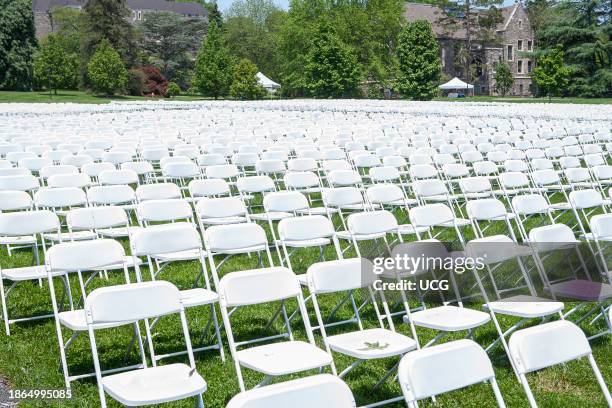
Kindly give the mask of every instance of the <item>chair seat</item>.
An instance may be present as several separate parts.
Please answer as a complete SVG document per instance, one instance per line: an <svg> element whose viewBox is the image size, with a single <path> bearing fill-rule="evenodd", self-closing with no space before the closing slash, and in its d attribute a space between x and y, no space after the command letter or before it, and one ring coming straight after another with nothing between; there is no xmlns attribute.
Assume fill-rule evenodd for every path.
<svg viewBox="0 0 612 408"><path fill-rule="evenodd" d="M410 224L401 224L403 225L399 225L399 233L402 235L411 235L413 234L426 232L430 229L427 227L416 227Z"/></svg>
<svg viewBox="0 0 612 408"><path fill-rule="evenodd" d="M101 229L97 231L100 236L111 238L116 238L127 237L130 233L134 233L142 228L138 226L132 226L130 227L125 227L113 228Z"/></svg>
<svg viewBox="0 0 612 408"><path fill-rule="evenodd" d="M212 225L223 225L230 224L243 223L247 221L245 217L239 216L235 216L231 217L208 218L201 218L201 220L203 224Z"/></svg>
<svg viewBox="0 0 612 408"><path fill-rule="evenodd" d="M487 323L490 319L490 315L484 312L466 308L454 306L441 306L412 313L412 319L415 325L436 330L452 332L471 329ZM404 315L404 321L408 323L408 317Z"/></svg>
<svg viewBox="0 0 612 408"><path fill-rule="evenodd" d="M309 343L301 341L286 341L288 342L273 343L241 350L236 353L237 359L241 365L248 368L268 375L275 376L290 374L321 367L331 364L332 358L328 353Z"/></svg>
<svg viewBox="0 0 612 408"><path fill-rule="evenodd" d="M550 208L557 211L561 210L565 211L566 210L571 210L572 208L570 204L566 202L560 202L562 203L558 203L550 204Z"/></svg>
<svg viewBox="0 0 612 408"><path fill-rule="evenodd" d="M559 312L564 309L564 304L561 302L555 302L548 299L531 296L522 295L518 295L489 303L491 310L496 313L524 318L534 318L547 316ZM488 310L486 303L483 307Z"/></svg>
<svg viewBox="0 0 612 408"><path fill-rule="evenodd" d="M262 213L252 214L251 213L250 218L254 220L267 221L278 221L287 218L293 217L293 214L288 212L268 212L266 213Z"/></svg>
<svg viewBox="0 0 612 408"><path fill-rule="evenodd" d="M400 207L418 205L418 201L416 199L404 198L406 199L402 199L388 202L378 202L374 204L377 204L394 206L402 206Z"/></svg>
<svg viewBox="0 0 612 408"><path fill-rule="evenodd" d="M27 235L25 236L6 236L0 237L0 245L34 245L37 241L35 236Z"/></svg>
<svg viewBox="0 0 612 408"><path fill-rule="evenodd" d="M199 249L192 249L194 250L189 250L173 252L161 254L157 254L150 256L159 261L164 262L168 262L190 260L194 260L199 259L200 253Z"/></svg>
<svg viewBox="0 0 612 408"><path fill-rule="evenodd" d="M55 233L51 233L43 234L44 238L45 238L53 242L57 242L62 241L62 242L73 241L90 240L98 238L93 231L85 230L83 231L63 232L59 234Z"/></svg>
<svg viewBox="0 0 612 408"><path fill-rule="evenodd" d="M372 359L389 357L403 354L416 348L417 346L416 341L408 337L390 330L379 328L375 328L336 335L328 337L328 341L330 348L334 351L360 359Z"/></svg>
<svg viewBox="0 0 612 408"><path fill-rule="evenodd" d="M206 391L208 385L199 373L195 372L186 364L178 363L124 372L108 376L102 378L102 384L105 391L118 402L127 406L136 406L157 404L186 398L200 394Z"/></svg>
<svg viewBox="0 0 612 408"><path fill-rule="evenodd" d="M454 226L454 223L458 226L460 227L468 225L470 225L470 221L466 219L460 218L456 218L453 224L453 221L449 221L438 224L440 226L449 228Z"/></svg>
<svg viewBox="0 0 612 408"><path fill-rule="evenodd" d="M14 268L2 269L2 277L9 280L14 281L25 281L30 280L43 279L47 278L47 271L45 265L38 265L34 266L30 266L26 267ZM53 272L51 276L60 276L65 275L65 272L62 271L58 272Z"/></svg>
<svg viewBox="0 0 612 408"><path fill-rule="evenodd" d="M556 283L550 285L550 288L545 288L559 297L563 297L575 300L590 301L598 301L610 299L612 298L612 285L608 284L579 279L575 279Z"/></svg>
<svg viewBox="0 0 612 408"><path fill-rule="evenodd" d="M335 208L331 208L319 207L312 207L308 209L298 210L297 213L304 215L304 214L313 215L322 215L326 216L329 212L330 214L337 213L339 210Z"/></svg>
<svg viewBox="0 0 612 408"><path fill-rule="evenodd" d="M297 278L299 283L304 286L308 286L308 283L307 274L306 273L302 274L296 275Z"/></svg>
<svg viewBox="0 0 612 408"><path fill-rule="evenodd" d="M180 293L180 299L182 304L186 308L214 303L214 302L218 301L218 295L214 292L206 289L200 288L193 288L195 289L181 290Z"/></svg>
<svg viewBox="0 0 612 408"><path fill-rule="evenodd" d="M349 231L338 231L337 233L337 237L341 239L350 240L354 239L358 241L365 240L371 240L380 238L385 237L387 233L378 233L366 234L357 234L351 235ZM394 233L394 231L390 231L389 233Z"/></svg>
<svg viewBox="0 0 612 408"><path fill-rule="evenodd" d="M139 266L143 264L143 261L139 258L135 258L131 256L125 256L124 259L125 264L127 268L132 268L136 265L135 264L139 265ZM93 269L97 271L105 270L107 271L123 269L124 265L120 263L118 264L111 265L101 268L99 268Z"/></svg>
<svg viewBox="0 0 612 408"><path fill-rule="evenodd" d="M331 242L331 240L327 238L314 238L316 239L302 240L284 240L285 246L293 248L303 248L329 245ZM279 242L280 245L280 241Z"/></svg>

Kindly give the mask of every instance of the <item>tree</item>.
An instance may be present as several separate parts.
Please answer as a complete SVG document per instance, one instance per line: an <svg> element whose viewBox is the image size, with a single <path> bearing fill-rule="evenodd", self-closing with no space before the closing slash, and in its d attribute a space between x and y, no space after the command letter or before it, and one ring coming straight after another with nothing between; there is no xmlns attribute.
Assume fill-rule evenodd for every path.
<svg viewBox="0 0 612 408"><path fill-rule="evenodd" d="M514 84L514 78L510 69L507 63L503 62L499 62L496 67L496 71L494 75L495 85L498 91L504 96L511 89Z"/></svg>
<svg viewBox="0 0 612 408"><path fill-rule="evenodd" d="M15 90L32 90L33 74L33 57L36 46L34 19L31 0L0 0L0 89Z"/></svg>
<svg viewBox="0 0 612 408"><path fill-rule="evenodd" d="M180 95L181 91L180 87L174 82L169 82L168 85L166 93L166 96L173 98L174 97Z"/></svg>
<svg viewBox="0 0 612 408"><path fill-rule="evenodd" d="M223 19L222 14L219 9L216 0L209 1L211 2L204 1L203 4L204 8L208 11L208 19L210 23L214 22L218 28L222 26Z"/></svg>
<svg viewBox="0 0 612 408"><path fill-rule="evenodd" d="M360 66L352 49L342 42L327 24L323 24L319 28L312 41L312 45L307 57L306 70L307 87L315 97L336 98L353 96L357 94L361 78Z"/></svg>
<svg viewBox="0 0 612 408"><path fill-rule="evenodd" d="M111 95L123 90L127 84L128 78L128 73L118 52L114 50L108 40L102 40L96 52L95 52L87 66L88 79L94 92L107 95Z"/></svg>
<svg viewBox="0 0 612 408"><path fill-rule="evenodd" d="M552 96L557 94L567 86L570 74L570 70L565 66L563 60L564 54L560 47L557 47L538 59L537 62L537 67L533 70L531 75L534 81L540 89L542 89L548 97L550 102Z"/></svg>
<svg viewBox="0 0 612 408"><path fill-rule="evenodd" d="M208 33L202 44L197 56L193 81L193 85L202 94L206 96L211 96L216 99L220 96L227 95L232 79L232 61L227 48L223 45L218 27L214 24L209 27Z"/></svg>
<svg viewBox="0 0 612 408"><path fill-rule="evenodd" d="M193 57L197 51L197 44L201 44L208 25L204 19L189 19L172 12L150 12L145 14L144 18L138 27L141 34L140 41L143 52L148 59L147 63L156 66L166 78L183 84L187 86L191 75L187 74L194 68Z"/></svg>
<svg viewBox="0 0 612 408"><path fill-rule="evenodd" d="M47 88L49 92L53 91L56 95L58 89L64 88L70 88L74 86L76 78L76 69L78 62L74 55L69 55L64 48L60 36L55 34L50 34L43 40L34 60L34 75L37 83Z"/></svg>
<svg viewBox="0 0 612 408"><path fill-rule="evenodd" d="M472 82L472 63L476 61L481 50L475 47L475 43L488 44L497 42L496 29L497 25L503 21L503 16L497 6L502 4L504 0L435 0L441 11L437 21L442 27L446 35L450 36L458 34L465 37L465 43L457 54L459 58L458 62L462 67L467 83Z"/></svg>
<svg viewBox="0 0 612 408"><path fill-rule="evenodd" d="M87 79L88 63L104 39L108 41L111 47L118 52L125 66L132 67L136 61L136 46L134 32L132 25L128 20L131 15L125 4L125 0L88 0L83 7L83 30L81 36L81 74L84 85L87 85Z"/></svg>
<svg viewBox="0 0 612 408"><path fill-rule="evenodd" d="M152 66L141 67L140 69L143 73L145 77L144 84L145 82L146 91L148 95L155 95L164 96L166 93L168 85L168 81L162 74L158 69Z"/></svg>
<svg viewBox="0 0 612 408"><path fill-rule="evenodd" d="M442 68L439 53L438 43L434 35L431 24L423 19L405 25L400 34L398 47L399 73L397 87L404 96L417 100L430 100L437 95L437 87Z"/></svg>
<svg viewBox="0 0 612 408"><path fill-rule="evenodd" d="M234 71L233 81L230 88L230 95L235 98L244 100L261 99L265 96L266 91L259 83L256 75L258 71L257 66L247 59L241 59L235 68Z"/></svg>

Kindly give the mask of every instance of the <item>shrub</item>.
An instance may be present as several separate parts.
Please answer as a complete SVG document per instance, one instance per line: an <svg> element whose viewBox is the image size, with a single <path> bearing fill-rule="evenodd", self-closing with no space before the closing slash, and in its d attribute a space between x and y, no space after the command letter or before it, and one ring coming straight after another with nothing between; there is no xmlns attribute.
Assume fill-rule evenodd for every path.
<svg viewBox="0 0 612 408"><path fill-rule="evenodd" d="M147 88L145 82L146 76L141 70L137 69L130 69L128 73L128 80L127 91L130 95L137 96L142 96Z"/></svg>
<svg viewBox="0 0 612 408"><path fill-rule="evenodd" d="M111 95L118 92L122 92L127 84L128 74L119 54L112 48L107 40L103 40L87 65L87 70L88 76L92 89L95 93L99 93L107 95Z"/></svg>
<svg viewBox="0 0 612 408"><path fill-rule="evenodd" d="M264 98L267 92L259 83L256 75L258 71L257 67L249 59L242 59L235 68L233 81L230 88L230 93L232 97L239 99L253 100L254 99L260 99Z"/></svg>
<svg viewBox="0 0 612 408"><path fill-rule="evenodd" d="M168 85L167 89L166 96L170 97L174 97L180 95L181 91L180 87L174 82L170 82Z"/></svg>
<svg viewBox="0 0 612 408"><path fill-rule="evenodd" d="M165 96L167 91L168 83L167 79L164 77L158 69L152 66L147 66L139 69L145 74L145 88L147 95L154 95Z"/></svg>

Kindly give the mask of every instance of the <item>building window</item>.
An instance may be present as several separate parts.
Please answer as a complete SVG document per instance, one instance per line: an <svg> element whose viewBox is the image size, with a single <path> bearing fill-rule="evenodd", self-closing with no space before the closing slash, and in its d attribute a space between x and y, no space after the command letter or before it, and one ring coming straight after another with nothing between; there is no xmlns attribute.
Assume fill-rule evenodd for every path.
<svg viewBox="0 0 612 408"><path fill-rule="evenodd" d="M518 20L518 25L519 29L522 28L522 20Z"/></svg>
<svg viewBox="0 0 612 408"><path fill-rule="evenodd" d="M523 61L521 60L519 60L517 64L517 71L519 74L523 73Z"/></svg>
<svg viewBox="0 0 612 408"><path fill-rule="evenodd" d="M522 96L523 92L523 84L521 84L523 83L519 84L519 94L521 94Z"/></svg>
<svg viewBox="0 0 612 408"><path fill-rule="evenodd" d="M441 48L441 61L442 67L445 67L446 51L446 49L445 48Z"/></svg>
<svg viewBox="0 0 612 408"><path fill-rule="evenodd" d="M517 50L520 51L524 50L523 49L523 40L518 40Z"/></svg>
<svg viewBox="0 0 612 408"><path fill-rule="evenodd" d="M137 15L136 11L133 10L132 12L133 20L136 20L137 19Z"/></svg>
<svg viewBox="0 0 612 408"><path fill-rule="evenodd" d="M527 71L530 72L532 71L532 62L533 61L529 60L527 62Z"/></svg>
<svg viewBox="0 0 612 408"><path fill-rule="evenodd" d="M530 40L528 40L527 43L527 49L528 51L532 51L533 45L532 41Z"/></svg>
<svg viewBox="0 0 612 408"><path fill-rule="evenodd" d="M138 11L138 20L142 20L142 12L140 11Z"/></svg>
<svg viewBox="0 0 612 408"><path fill-rule="evenodd" d="M507 45L507 59L508 61L512 61L513 59L513 46L511 45Z"/></svg>

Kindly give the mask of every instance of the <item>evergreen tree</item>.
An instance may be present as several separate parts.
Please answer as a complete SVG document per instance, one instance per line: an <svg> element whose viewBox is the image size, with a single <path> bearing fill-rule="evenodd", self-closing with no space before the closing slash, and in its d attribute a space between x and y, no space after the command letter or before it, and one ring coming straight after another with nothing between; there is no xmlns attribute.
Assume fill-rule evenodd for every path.
<svg viewBox="0 0 612 408"><path fill-rule="evenodd" d="M227 48L223 45L219 29L216 25L211 24L197 56L193 81L193 85L203 96L211 96L216 99L220 96L227 95L232 79L232 61Z"/></svg>
<svg viewBox="0 0 612 408"><path fill-rule="evenodd" d="M214 22L218 27L221 27L223 22L223 17L221 12L219 9L216 0L209 1L211 2L204 1L203 4L204 8L208 11L208 21L212 23Z"/></svg>
<svg viewBox="0 0 612 408"><path fill-rule="evenodd" d="M76 69L78 62L75 56L68 54L64 48L61 36L52 33L42 40L40 48L35 57L34 64L34 75L37 83L41 86L45 87L56 94L58 89L64 89L73 87L75 83Z"/></svg>
<svg viewBox="0 0 612 408"><path fill-rule="evenodd" d="M32 89L33 79L33 57L36 47L34 19L31 0L0 0L0 89L27 91Z"/></svg>
<svg viewBox="0 0 612 408"><path fill-rule="evenodd" d="M328 24L321 24L314 37L307 57L306 70L307 87L315 97L338 98L358 95L361 78L360 68L353 50L341 41Z"/></svg>
<svg viewBox="0 0 612 408"><path fill-rule="evenodd" d="M510 69L507 63L503 62L499 62L496 67L496 71L494 75L495 85L498 91L504 96L512 87L514 83L514 78Z"/></svg>
<svg viewBox="0 0 612 408"><path fill-rule="evenodd" d="M232 84L230 88L230 95L235 98L245 100L261 99L265 96L266 91L259 83L256 75L258 71L257 66L247 59L242 59L236 66L234 72L234 76Z"/></svg>
<svg viewBox="0 0 612 408"><path fill-rule="evenodd" d="M550 102L552 95L558 95L561 91L567 87L570 75L570 71L565 65L563 60L564 54L560 47L557 47L538 59L537 62L537 66L532 73L532 78L539 88L549 97Z"/></svg>
<svg viewBox="0 0 612 408"><path fill-rule="evenodd" d="M124 0L88 0L83 8L83 30L81 34L81 75L85 85L87 85L87 65L92 56L96 51L103 40L106 39L114 50L118 52L124 64L128 67L132 67L136 61L136 46L133 27L128 20L132 16L127 8Z"/></svg>
<svg viewBox="0 0 612 408"><path fill-rule="evenodd" d="M98 48L88 64L88 79L94 92L99 94L112 95L118 92L122 92L126 86L128 81L128 73L118 52L114 50L108 40L102 40Z"/></svg>
<svg viewBox="0 0 612 408"><path fill-rule="evenodd" d="M427 21L421 20L406 24L400 33L398 44L399 75L397 83L397 87L402 94L415 100L429 100L437 95L437 87L442 68L439 53L438 43L433 33L431 24Z"/></svg>

